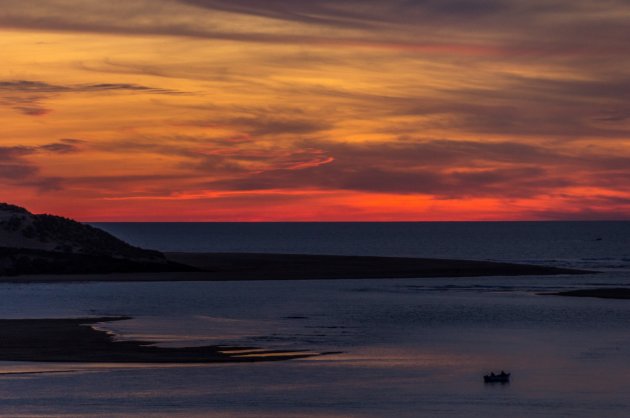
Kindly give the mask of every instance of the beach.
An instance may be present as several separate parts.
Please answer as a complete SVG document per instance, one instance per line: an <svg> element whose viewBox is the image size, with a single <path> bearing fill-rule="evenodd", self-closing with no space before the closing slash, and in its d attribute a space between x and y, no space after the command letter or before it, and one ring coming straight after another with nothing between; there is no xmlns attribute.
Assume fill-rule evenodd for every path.
<svg viewBox="0 0 630 418"><path fill-rule="evenodd" d="M130 317L102 317L98 318L55 319L10 319L0 320L0 361L44 362L103 363L201 363L275 361L303 358L315 355L314 353L261 350L255 347L210 346L169 348L156 346L150 342L127 340L116 340L112 334L91 326L116 321L130 320Z"/></svg>

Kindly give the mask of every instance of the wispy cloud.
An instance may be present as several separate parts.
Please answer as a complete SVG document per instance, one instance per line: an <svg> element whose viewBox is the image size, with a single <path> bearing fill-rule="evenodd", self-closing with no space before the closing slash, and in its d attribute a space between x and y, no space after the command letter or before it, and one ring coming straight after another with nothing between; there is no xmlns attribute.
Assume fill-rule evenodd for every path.
<svg viewBox="0 0 630 418"><path fill-rule="evenodd" d="M279 0L261 2L253 0L138 0L130 2L115 2L116 6L94 0L78 2L65 0L32 0L26 4L19 0L4 0L0 23L7 28L125 34L179 36L266 43L315 43L346 40L357 45L389 46L414 44L410 39L417 39L417 44L510 45L516 53L544 51L549 48L549 39L553 39L552 48L558 53L568 49L595 52L600 47L629 49L619 36L625 25L629 6L624 0L612 0L604 3L587 0L469 0L394 0L386 2L375 0L299 0L288 2ZM243 24L246 18L257 19L255 26Z"/></svg>
<svg viewBox="0 0 630 418"><path fill-rule="evenodd" d="M7 70L0 82L0 112L6 127L0 134L0 178L16 190L48 186L60 190L58 202L79 195L84 201L133 202L138 211L145 200L214 202L221 217L254 211L243 206L268 203L279 214L284 204L292 212L300 205L314 217L322 215L319 206L344 212L363 209L392 220L405 204L453 205L465 218L467 203L483 200L494 210L525 199L513 209L532 217L562 217L553 204L562 209L579 206L571 216L604 216L606 203L630 217L627 189L630 184L630 77L630 43L626 40L630 4L624 0L389 0L118 0L107 2L96 0L1 0L0 17ZM74 140L42 141L47 138L91 138L89 143ZM193 211L192 205L172 210L174 214Z"/></svg>
<svg viewBox="0 0 630 418"><path fill-rule="evenodd" d="M500 142L422 139L406 138L392 141L356 143L312 139L274 146L264 143L250 142L227 145L222 141L215 142L211 139L180 138L175 142L155 139L142 142L114 143L103 149L115 153L124 150L145 155L149 153L179 157L180 178L170 187L163 188L153 196L171 196L184 184L190 195L204 196L209 191L229 192L234 191L244 192L310 190L335 192L341 190L369 193L415 194L442 199L495 198L533 198L555 194L564 189L577 187L606 188L623 192L626 182L622 181L615 185L610 179L619 179L630 165L630 156L593 150L592 147L557 149L552 144L534 145L504 141ZM165 183L165 177L152 177L141 180L152 184ZM118 177L114 183L137 182L138 177ZM104 184L115 180L105 175L97 184ZM88 181L97 183L96 177Z"/></svg>
<svg viewBox="0 0 630 418"><path fill-rule="evenodd" d="M42 153L55 154L65 154L79 152L78 140L61 140L58 142L49 143L37 146L0 146L0 182L14 186L34 188L42 192L50 192L61 188L62 179L41 174L39 166L29 160L27 157Z"/></svg>
<svg viewBox="0 0 630 418"><path fill-rule="evenodd" d="M181 94L181 92L161 88L149 87L135 84L115 83L79 84L75 85L58 85L39 81L23 80L12 80L8 81L0 81L0 92L35 93L35 94L58 93L76 93L117 91L128 92L136 92L156 94Z"/></svg>
<svg viewBox="0 0 630 418"><path fill-rule="evenodd" d="M90 93L94 94L110 92L154 94L167 95L178 95L183 93L176 91L167 89L151 87L136 84L116 83L103 83L68 85L51 84L46 82L27 80L0 81L0 104L10 107L16 111L28 116L44 116L52 112L52 109L46 107L43 103L56 95L62 94L81 93Z"/></svg>

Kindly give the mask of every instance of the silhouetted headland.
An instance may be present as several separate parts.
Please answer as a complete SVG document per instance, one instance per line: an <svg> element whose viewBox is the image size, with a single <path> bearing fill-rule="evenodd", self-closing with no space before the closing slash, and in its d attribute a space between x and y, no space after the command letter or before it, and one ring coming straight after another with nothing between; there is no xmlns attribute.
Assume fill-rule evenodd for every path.
<svg viewBox="0 0 630 418"><path fill-rule="evenodd" d="M195 270L189 266L179 265L169 260L159 251L148 250L132 246L104 231L66 218L46 214L36 215L21 207L0 202L0 276L12 276L34 274L79 274L129 272L188 271Z"/></svg>
<svg viewBox="0 0 630 418"><path fill-rule="evenodd" d="M402 278L546 275L591 273L585 271L541 266L480 261L387 257L275 254L229 253L161 253L132 246L104 231L69 219L51 215L34 215L22 207L0 203L0 277L0 281L37 282L86 281L209 281L232 280L294 280L317 279Z"/></svg>

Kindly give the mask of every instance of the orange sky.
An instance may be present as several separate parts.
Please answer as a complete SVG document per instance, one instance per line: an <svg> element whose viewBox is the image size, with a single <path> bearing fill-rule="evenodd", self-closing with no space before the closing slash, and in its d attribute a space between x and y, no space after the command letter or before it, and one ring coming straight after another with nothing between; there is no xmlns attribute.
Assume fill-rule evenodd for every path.
<svg viewBox="0 0 630 418"><path fill-rule="evenodd" d="M224 0L1 0L0 17L0 200L22 205L35 212L49 212L88 221L329 221L630 219L630 45L626 39L630 8L626 1L544 0L360 0Z"/></svg>

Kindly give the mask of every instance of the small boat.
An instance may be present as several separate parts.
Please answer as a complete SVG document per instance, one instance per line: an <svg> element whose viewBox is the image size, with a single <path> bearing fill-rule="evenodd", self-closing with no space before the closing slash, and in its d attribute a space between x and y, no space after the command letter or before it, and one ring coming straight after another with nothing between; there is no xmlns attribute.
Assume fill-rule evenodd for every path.
<svg viewBox="0 0 630 418"><path fill-rule="evenodd" d="M487 383L509 383L510 379L511 373L506 373L502 370L498 375L493 372L489 374L484 376L484 382Z"/></svg>

